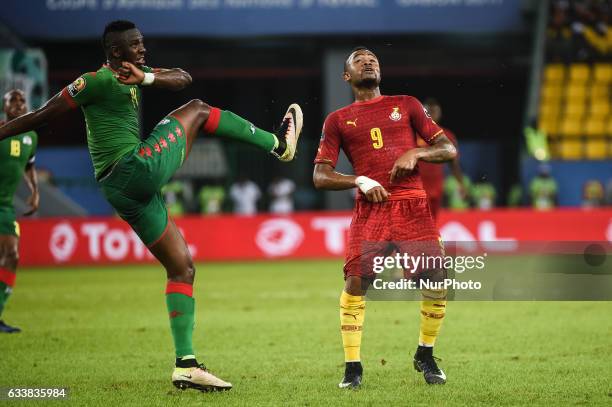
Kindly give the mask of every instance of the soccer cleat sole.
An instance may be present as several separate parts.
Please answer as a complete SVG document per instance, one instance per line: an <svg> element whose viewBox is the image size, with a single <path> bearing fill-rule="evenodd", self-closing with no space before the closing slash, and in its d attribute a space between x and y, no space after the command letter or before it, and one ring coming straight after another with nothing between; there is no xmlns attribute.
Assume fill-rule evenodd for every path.
<svg viewBox="0 0 612 407"><path fill-rule="evenodd" d="M303 123L303 114L301 108L298 104L294 103L289 106L289 107L285 115L290 114L293 109L292 117L294 128L294 134L292 139L286 141L287 143L288 155L280 157L280 160L287 162L292 161L297 151L297 144L302 131Z"/></svg>
<svg viewBox="0 0 612 407"><path fill-rule="evenodd" d="M177 388L181 390L185 390L190 388L193 389L198 390L202 392L210 392L229 391L233 387L221 387L209 385L201 385L188 381L173 381L173 385Z"/></svg>
<svg viewBox="0 0 612 407"><path fill-rule="evenodd" d="M424 378L427 384L445 384L446 382L446 377L442 377L435 375L431 375L429 378L425 377ZM418 372L422 373L422 370L418 364L416 360L414 360L413 363L414 369Z"/></svg>

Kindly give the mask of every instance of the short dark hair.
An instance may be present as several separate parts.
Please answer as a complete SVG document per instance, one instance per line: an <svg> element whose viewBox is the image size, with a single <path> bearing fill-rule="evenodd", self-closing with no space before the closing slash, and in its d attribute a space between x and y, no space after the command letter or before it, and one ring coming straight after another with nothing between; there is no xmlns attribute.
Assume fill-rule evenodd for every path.
<svg viewBox="0 0 612 407"><path fill-rule="evenodd" d="M132 22L127 20L116 20L111 22L106 25L102 37L102 46L107 56L108 56L111 44L107 42L107 38L110 33L123 32L131 29L135 29L136 25Z"/></svg>
<svg viewBox="0 0 612 407"><path fill-rule="evenodd" d="M346 56L344 64L344 71L345 73L348 69L348 60L352 54L358 51L366 50L371 52L369 48L365 46L356 46L356 47L352 49L348 55Z"/></svg>

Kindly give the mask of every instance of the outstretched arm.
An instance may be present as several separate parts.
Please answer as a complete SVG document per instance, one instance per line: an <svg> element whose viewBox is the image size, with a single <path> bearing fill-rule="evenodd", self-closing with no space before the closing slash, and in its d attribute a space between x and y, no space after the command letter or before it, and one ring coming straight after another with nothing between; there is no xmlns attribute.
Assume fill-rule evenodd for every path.
<svg viewBox="0 0 612 407"><path fill-rule="evenodd" d="M454 159L457 154L456 148L450 140L442 133L436 139L434 143L428 147L410 149L399 158L396 161L390 173L390 182L394 182L410 174L414 169L419 160L436 163L445 162Z"/></svg>
<svg viewBox="0 0 612 407"><path fill-rule="evenodd" d="M313 180L314 184L317 189L334 190L344 190L358 187L364 194L369 202L382 202L387 200L390 194L376 181L364 176L347 175L336 172L332 166L328 164L319 163L315 165L313 176Z"/></svg>
<svg viewBox="0 0 612 407"><path fill-rule="evenodd" d="M27 184L31 192L31 195L27 202L30 206L30 210L23 214L23 216L28 216L34 214L38 210L39 204L39 196L38 183L36 171L34 163L27 165L24 175Z"/></svg>
<svg viewBox="0 0 612 407"><path fill-rule="evenodd" d="M180 68L162 69L155 69L153 73L150 73L145 77L145 72L129 62L123 62L118 74L117 79L122 83L128 85L140 85L145 86L149 85L160 88L176 91L181 90L188 86L192 83L192 79L190 75ZM151 79L148 75L155 75L153 81L149 82Z"/></svg>
<svg viewBox="0 0 612 407"><path fill-rule="evenodd" d="M12 120L0 127L0 140L12 136L36 129L46 123L52 118L62 114L72 109L72 107L66 99L62 96L60 92L47 101L43 106L36 110L28 113Z"/></svg>
<svg viewBox="0 0 612 407"><path fill-rule="evenodd" d="M458 155L449 163L451 172L455 178L458 182L459 187L459 191L461 195L464 199L467 197L467 193L466 188L464 182L464 178L462 170L459 161L459 157Z"/></svg>

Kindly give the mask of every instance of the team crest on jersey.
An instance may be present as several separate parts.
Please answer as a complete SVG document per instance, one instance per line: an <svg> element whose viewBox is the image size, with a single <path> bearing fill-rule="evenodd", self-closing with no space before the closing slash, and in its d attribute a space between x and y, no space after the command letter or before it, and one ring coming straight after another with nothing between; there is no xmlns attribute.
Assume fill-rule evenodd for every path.
<svg viewBox="0 0 612 407"><path fill-rule="evenodd" d="M394 107L392 112L389 117L390 119L394 121L398 121L401 120L402 116L402 115L399 111L399 107Z"/></svg>
<svg viewBox="0 0 612 407"><path fill-rule="evenodd" d="M28 145L32 145L32 138L29 136L24 136L22 139L23 144Z"/></svg>
<svg viewBox="0 0 612 407"><path fill-rule="evenodd" d="M68 86L68 93L73 97L77 95L86 85L86 81L83 77L79 77L72 83Z"/></svg>

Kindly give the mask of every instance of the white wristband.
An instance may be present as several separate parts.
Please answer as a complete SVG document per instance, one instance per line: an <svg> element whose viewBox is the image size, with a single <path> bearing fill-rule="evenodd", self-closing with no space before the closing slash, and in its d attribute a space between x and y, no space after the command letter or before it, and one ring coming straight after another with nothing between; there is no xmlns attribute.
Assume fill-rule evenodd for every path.
<svg viewBox="0 0 612 407"><path fill-rule="evenodd" d="M371 189L375 187L381 187L381 184L376 181L365 176L358 176L355 181L356 186L364 193L366 193Z"/></svg>
<svg viewBox="0 0 612 407"><path fill-rule="evenodd" d="M145 72L143 81L141 83L142 86L147 86L151 85L154 82L155 78L155 73Z"/></svg>

